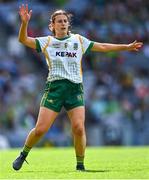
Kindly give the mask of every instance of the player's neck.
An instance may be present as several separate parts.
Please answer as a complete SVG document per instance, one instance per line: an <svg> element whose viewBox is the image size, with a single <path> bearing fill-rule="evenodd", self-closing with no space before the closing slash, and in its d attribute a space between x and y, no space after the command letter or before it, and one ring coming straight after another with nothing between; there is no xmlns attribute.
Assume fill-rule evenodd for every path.
<svg viewBox="0 0 149 180"><path fill-rule="evenodd" d="M62 39L68 37L68 34L64 33L57 33L55 36L55 38L60 39Z"/></svg>

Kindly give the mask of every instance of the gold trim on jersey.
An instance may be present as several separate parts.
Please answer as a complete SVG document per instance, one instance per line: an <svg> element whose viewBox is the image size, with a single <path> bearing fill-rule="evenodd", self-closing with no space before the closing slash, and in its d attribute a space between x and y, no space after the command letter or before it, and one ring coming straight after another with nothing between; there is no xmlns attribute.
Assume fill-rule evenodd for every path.
<svg viewBox="0 0 149 180"><path fill-rule="evenodd" d="M50 43L50 36L48 36L48 40L45 46L42 48L42 52L44 52Z"/></svg>
<svg viewBox="0 0 149 180"><path fill-rule="evenodd" d="M78 33L77 36L79 39L81 46L83 54L85 53L85 51L83 47L83 43L82 39Z"/></svg>
<svg viewBox="0 0 149 180"><path fill-rule="evenodd" d="M80 75L82 76L83 75L82 64L82 59L81 57L80 64Z"/></svg>
<svg viewBox="0 0 149 180"><path fill-rule="evenodd" d="M47 50L48 45L49 47L50 41L50 36L48 36L48 41L44 47L43 46L42 52L44 53L47 63L49 67L50 68L51 68L51 64L49 56Z"/></svg>
<svg viewBox="0 0 149 180"><path fill-rule="evenodd" d="M47 63L49 68L51 68L51 63L47 50L46 51L45 49L44 54L46 58Z"/></svg>
<svg viewBox="0 0 149 180"><path fill-rule="evenodd" d="M78 38L81 45L81 48L84 55L85 52L83 46L83 42L79 34L76 34ZM82 64L82 58L81 56L80 65L80 75L82 76L83 75ZM82 56L83 56L83 55L82 54Z"/></svg>

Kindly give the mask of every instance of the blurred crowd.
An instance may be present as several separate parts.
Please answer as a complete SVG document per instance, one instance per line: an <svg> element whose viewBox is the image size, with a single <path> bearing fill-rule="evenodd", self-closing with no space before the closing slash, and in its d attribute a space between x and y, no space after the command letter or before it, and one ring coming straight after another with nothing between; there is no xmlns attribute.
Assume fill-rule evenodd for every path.
<svg viewBox="0 0 149 180"><path fill-rule="evenodd" d="M88 38L93 41L115 43L129 43L135 40L142 41L144 45L140 52L129 52L91 53L86 54L83 59L84 85L86 108L86 122L87 144L90 146L113 145L149 145L149 9L149 0L82 0L54 0L48 1L44 0L40 0L29 2L29 6L33 11L32 17L28 29L28 34L33 37L42 36L51 34L48 28L51 13L56 9L64 9L73 14L72 23L72 33L78 33ZM18 43L18 35L20 23L18 12L19 7L24 1L0 0L0 22L1 26L0 31L0 121L0 148L11 147L18 147L22 146L28 133L34 126L36 122L41 98L44 90L48 69L43 55ZM71 129L70 123L63 108L54 124L38 145L39 146L67 146L72 145Z"/></svg>

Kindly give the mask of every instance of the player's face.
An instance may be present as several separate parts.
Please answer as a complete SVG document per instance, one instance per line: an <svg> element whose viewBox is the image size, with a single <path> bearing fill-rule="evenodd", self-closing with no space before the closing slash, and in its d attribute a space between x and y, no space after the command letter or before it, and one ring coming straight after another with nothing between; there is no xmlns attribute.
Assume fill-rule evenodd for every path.
<svg viewBox="0 0 149 180"><path fill-rule="evenodd" d="M66 15L57 15L55 18L55 20L53 24L52 25L55 31L56 36L58 34L62 34L67 35L69 24L69 23L68 19Z"/></svg>

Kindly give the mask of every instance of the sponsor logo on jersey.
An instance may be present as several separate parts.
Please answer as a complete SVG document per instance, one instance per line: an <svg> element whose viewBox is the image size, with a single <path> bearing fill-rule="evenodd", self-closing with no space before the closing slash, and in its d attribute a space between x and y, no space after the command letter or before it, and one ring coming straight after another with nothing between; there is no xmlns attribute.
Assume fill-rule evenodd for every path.
<svg viewBox="0 0 149 180"><path fill-rule="evenodd" d="M58 52L57 50L56 55L56 56L65 57L72 57L73 59L73 57L77 58L77 56L75 52Z"/></svg>
<svg viewBox="0 0 149 180"><path fill-rule="evenodd" d="M78 50L78 43L74 43L73 48L75 49L73 50Z"/></svg>
<svg viewBox="0 0 149 180"><path fill-rule="evenodd" d="M53 47L56 48L60 48L60 43L53 43Z"/></svg>

